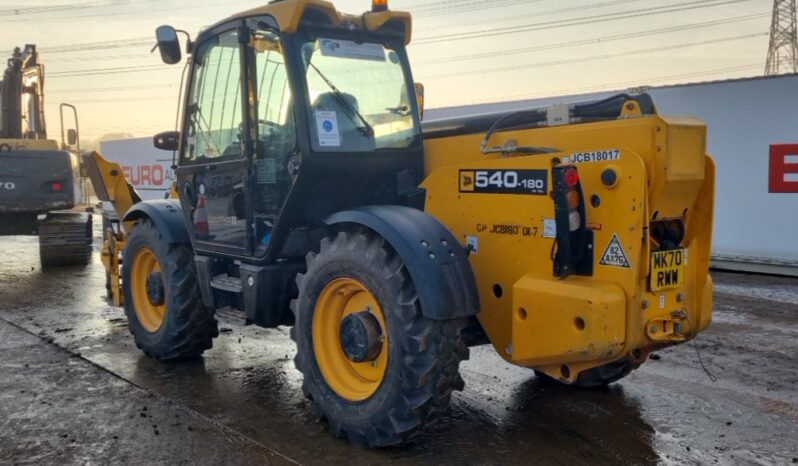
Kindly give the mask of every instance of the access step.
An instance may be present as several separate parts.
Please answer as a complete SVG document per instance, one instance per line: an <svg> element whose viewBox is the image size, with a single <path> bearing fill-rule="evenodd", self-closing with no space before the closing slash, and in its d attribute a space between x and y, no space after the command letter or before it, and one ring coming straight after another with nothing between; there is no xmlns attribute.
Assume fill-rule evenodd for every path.
<svg viewBox="0 0 798 466"><path fill-rule="evenodd" d="M224 291L235 293L241 293L243 288L241 280L237 277L233 277L226 274L221 274L213 277L210 283L212 288Z"/></svg>

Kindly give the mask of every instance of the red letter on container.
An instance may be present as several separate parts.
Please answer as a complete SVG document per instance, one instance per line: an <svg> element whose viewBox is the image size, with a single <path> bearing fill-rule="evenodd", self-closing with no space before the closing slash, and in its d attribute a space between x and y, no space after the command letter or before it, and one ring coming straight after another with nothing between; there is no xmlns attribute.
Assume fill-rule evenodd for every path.
<svg viewBox="0 0 798 466"><path fill-rule="evenodd" d="M769 193L798 193L798 144L778 144L770 146L769 177Z"/></svg>

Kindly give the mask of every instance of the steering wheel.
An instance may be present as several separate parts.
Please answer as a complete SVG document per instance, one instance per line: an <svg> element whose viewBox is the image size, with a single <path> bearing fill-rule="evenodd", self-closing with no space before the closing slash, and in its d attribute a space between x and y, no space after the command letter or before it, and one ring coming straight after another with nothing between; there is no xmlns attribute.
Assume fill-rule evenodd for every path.
<svg viewBox="0 0 798 466"><path fill-rule="evenodd" d="M283 126L276 123L260 119L257 121L259 132L259 138L267 134L270 136L276 133L283 133ZM266 127L266 131L262 130Z"/></svg>
<svg viewBox="0 0 798 466"><path fill-rule="evenodd" d="M282 132L283 127L281 125L271 122L265 120L259 119L257 121L259 137L263 136L263 131L261 131L262 126L263 127L269 128L269 133L276 132ZM244 135L243 134L244 129L242 121L238 126L238 131L240 135Z"/></svg>

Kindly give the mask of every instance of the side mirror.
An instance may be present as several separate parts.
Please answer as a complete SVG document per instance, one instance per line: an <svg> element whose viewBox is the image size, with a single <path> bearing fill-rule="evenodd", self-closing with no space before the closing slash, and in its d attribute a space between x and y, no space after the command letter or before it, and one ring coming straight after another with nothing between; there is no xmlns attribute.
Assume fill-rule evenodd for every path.
<svg viewBox="0 0 798 466"><path fill-rule="evenodd" d="M163 62L167 64L174 64L179 63L182 57L180 45L176 30L172 26L164 25L156 28L157 49L158 47Z"/></svg>
<svg viewBox="0 0 798 466"><path fill-rule="evenodd" d="M416 97L417 104L419 111L419 116L423 121L424 107L424 85L421 83L415 83L414 85Z"/></svg>
<svg viewBox="0 0 798 466"><path fill-rule="evenodd" d="M154 136L153 141L154 146L158 149L169 151L176 151L179 149L179 145L180 133L177 131L166 131L157 134Z"/></svg>
<svg viewBox="0 0 798 466"><path fill-rule="evenodd" d="M77 132L75 129L69 129L67 132L67 143L69 146L73 146L77 143L78 139Z"/></svg>

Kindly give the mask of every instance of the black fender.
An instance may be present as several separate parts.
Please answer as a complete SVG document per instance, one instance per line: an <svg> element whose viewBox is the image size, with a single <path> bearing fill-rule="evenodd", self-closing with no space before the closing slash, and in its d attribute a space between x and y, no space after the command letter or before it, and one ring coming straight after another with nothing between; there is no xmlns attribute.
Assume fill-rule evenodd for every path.
<svg viewBox="0 0 798 466"><path fill-rule="evenodd" d="M190 243L190 238L182 208L178 201L167 199L161 199L159 200L151 200L139 202L133 205L124 216L123 221L135 221L144 218L148 218L153 221L164 239L169 243Z"/></svg>
<svg viewBox="0 0 798 466"><path fill-rule="evenodd" d="M325 220L326 225L357 224L370 229L383 237L402 259L417 290L423 315L429 319L442 320L471 316L479 312L480 304L476 279L465 249L448 229L437 219L422 211L404 206L365 206L333 214Z"/></svg>

